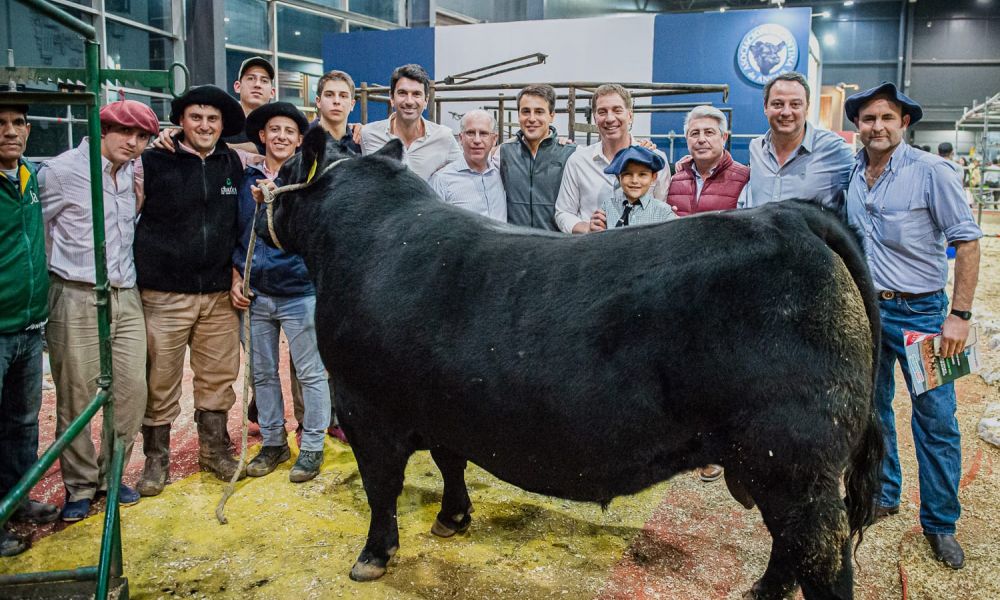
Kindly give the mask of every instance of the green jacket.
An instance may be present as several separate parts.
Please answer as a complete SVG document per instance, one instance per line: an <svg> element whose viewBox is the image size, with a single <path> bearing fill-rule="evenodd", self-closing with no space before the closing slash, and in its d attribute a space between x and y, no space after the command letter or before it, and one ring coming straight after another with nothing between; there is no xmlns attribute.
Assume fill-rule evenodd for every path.
<svg viewBox="0 0 1000 600"><path fill-rule="evenodd" d="M44 323L48 315L48 279L42 211L39 196L36 168L31 162L20 159L18 171L18 181L12 181L0 172L0 334L16 333Z"/></svg>

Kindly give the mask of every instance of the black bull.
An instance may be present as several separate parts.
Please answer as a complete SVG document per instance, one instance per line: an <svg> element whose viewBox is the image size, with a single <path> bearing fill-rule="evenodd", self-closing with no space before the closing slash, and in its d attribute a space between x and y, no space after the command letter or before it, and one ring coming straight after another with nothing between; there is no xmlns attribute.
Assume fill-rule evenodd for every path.
<svg viewBox="0 0 1000 600"><path fill-rule="evenodd" d="M273 230L279 243L303 256L317 287L316 323L321 355L331 373L341 422L354 450L372 513L367 541L350 574L356 581L379 578L398 547L396 508L409 455L428 447L445 480L442 506L432 530L443 537L468 528L472 508L463 477L467 459L522 489L561 498L606 503L707 463L723 464L728 488L749 509L756 503L773 538L769 567L747 596L780 599L800 584L807 598L850 598L853 590L851 543L871 520L882 445L871 403L879 325L870 278L855 240L834 218L804 203L783 203L747 211L708 214L656 225L582 236L566 236L506 226L441 203L427 185L399 162L402 146L395 140L376 155L342 161L326 173L323 168L349 155L318 128L280 172L285 184L307 181L312 166L319 174L309 188L283 193L274 203Z"/></svg>

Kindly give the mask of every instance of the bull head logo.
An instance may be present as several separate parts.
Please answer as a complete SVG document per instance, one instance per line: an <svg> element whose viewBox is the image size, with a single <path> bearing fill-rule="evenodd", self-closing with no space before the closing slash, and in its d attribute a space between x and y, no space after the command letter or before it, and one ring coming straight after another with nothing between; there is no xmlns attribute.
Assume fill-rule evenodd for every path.
<svg viewBox="0 0 1000 600"><path fill-rule="evenodd" d="M779 54L785 49L786 45L784 41L775 44L759 40L750 45L750 50L760 71L764 76L769 75L771 70L782 62Z"/></svg>

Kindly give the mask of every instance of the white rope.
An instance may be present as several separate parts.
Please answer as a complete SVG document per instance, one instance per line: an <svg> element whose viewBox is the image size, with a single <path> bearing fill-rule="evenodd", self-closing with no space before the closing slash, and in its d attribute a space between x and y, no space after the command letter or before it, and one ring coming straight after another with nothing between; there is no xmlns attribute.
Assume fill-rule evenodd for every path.
<svg viewBox="0 0 1000 600"><path fill-rule="evenodd" d="M273 201L282 193L306 189L312 185L333 168L350 158L342 158L326 166L320 173L301 183L284 185L273 190L265 186L262 190L266 207L266 212L268 231L275 246L281 250L285 250L279 241L273 226Z"/></svg>
<svg viewBox="0 0 1000 600"><path fill-rule="evenodd" d="M215 515L220 524L228 524L224 512L226 503L235 491L235 485L246 464L248 437L248 416L249 394L253 382L252 363L252 343L250 317L251 306L244 309L243 327L245 343L244 382L242 398L242 418L241 449L237 468L232 478L227 484L216 508ZM276 197L282 193L307 188L338 164L349 159L345 158L335 161L326 167L317 175L302 183L285 185L272 190L266 186L261 188L265 199L267 223L272 240L279 249L284 250L278 241L273 225L273 203ZM256 240L256 224L261 205L257 204L253 215L251 231L243 274L243 296L250 299L250 275Z"/></svg>

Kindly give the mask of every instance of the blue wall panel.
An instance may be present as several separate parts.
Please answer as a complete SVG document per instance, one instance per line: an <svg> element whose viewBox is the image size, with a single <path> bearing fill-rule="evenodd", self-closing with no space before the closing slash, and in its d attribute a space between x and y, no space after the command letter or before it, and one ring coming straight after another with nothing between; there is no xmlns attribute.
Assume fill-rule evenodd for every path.
<svg viewBox="0 0 1000 600"><path fill-rule="evenodd" d="M811 11L807 8L740 11L722 13L701 13L657 15L654 27L654 51L652 81L678 83L721 83L730 85L729 105L733 110L733 133L762 135L769 127L763 113L763 86L748 81L741 73L737 60L738 47L745 34L758 25L777 24L786 27L795 38L798 48L798 59L793 69L805 74L808 66L808 51ZM653 114L652 130L658 134L673 130L683 134L683 113L669 114ZM719 105L719 94L654 98L655 103L711 101ZM747 163L749 138L734 139L733 156L740 162ZM681 157L688 151L682 139L675 141L674 157Z"/></svg>
<svg viewBox="0 0 1000 600"><path fill-rule="evenodd" d="M390 30L388 31L369 31L349 33L329 34L324 35L322 52L324 71L336 69L348 72L359 87L362 82L388 86L392 71L401 64L416 63L422 65L433 81L435 74L435 49L433 28ZM369 102L368 122L387 118L388 104ZM357 105L349 118L350 122L360 122L360 109Z"/></svg>

